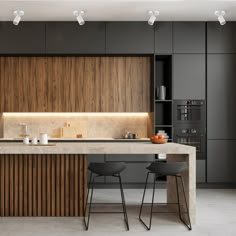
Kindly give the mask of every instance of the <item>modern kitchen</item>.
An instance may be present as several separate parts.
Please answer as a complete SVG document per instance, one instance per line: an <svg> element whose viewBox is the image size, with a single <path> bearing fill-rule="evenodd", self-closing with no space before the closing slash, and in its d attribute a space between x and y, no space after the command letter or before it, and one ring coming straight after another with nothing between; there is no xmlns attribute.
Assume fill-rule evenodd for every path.
<svg viewBox="0 0 236 236"><path fill-rule="evenodd" d="M172 235L236 235L235 201L236 197L236 148L235 124L236 116L236 79L236 33L236 1L186 0L155 0L65 1L20 1L0 1L0 124L0 235L79 235L85 233L92 235L149 234Z"/></svg>

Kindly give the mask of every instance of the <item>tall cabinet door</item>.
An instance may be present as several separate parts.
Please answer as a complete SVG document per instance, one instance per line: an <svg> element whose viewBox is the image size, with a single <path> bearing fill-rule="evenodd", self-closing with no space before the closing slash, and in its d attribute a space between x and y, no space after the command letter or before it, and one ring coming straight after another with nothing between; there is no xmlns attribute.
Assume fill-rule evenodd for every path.
<svg viewBox="0 0 236 236"><path fill-rule="evenodd" d="M208 65L207 74L208 82L207 86L208 102L207 110L208 139L236 139L236 107L235 103L236 99L236 78L235 80L236 72L236 55L232 54L208 54L207 65Z"/></svg>
<svg viewBox="0 0 236 236"><path fill-rule="evenodd" d="M210 53L236 53L236 43L235 45L236 37L236 22L227 22L227 24L222 27L218 22L208 22L207 25L207 52Z"/></svg>
<svg viewBox="0 0 236 236"><path fill-rule="evenodd" d="M207 178L209 183L236 183L236 173L235 169L236 163L236 147L235 149L236 144L236 140L208 140L208 151L207 172Z"/></svg>
<svg viewBox="0 0 236 236"><path fill-rule="evenodd" d="M172 27L173 23L171 22L157 22L154 27L155 33L155 54L172 54L172 31L173 33Z"/></svg>
<svg viewBox="0 0 236 236"><path fill-rule="evenodd" d="M205 99L205 54L175 54L173 58L173 99Z"/></svg>
<svg viewBox="0 0 236 236"><path fill-rule="evenodd" d="M150 54L154 52L154 29L147 24L147 22L108 22L106 25L106 53L111 54Z"/></svg>
<svg viewBox="0 0 236 236"><path fill-rule="evenodd" d="M205 22L174 22L173 25L173 49L174 53L205 53Z"/></svg>

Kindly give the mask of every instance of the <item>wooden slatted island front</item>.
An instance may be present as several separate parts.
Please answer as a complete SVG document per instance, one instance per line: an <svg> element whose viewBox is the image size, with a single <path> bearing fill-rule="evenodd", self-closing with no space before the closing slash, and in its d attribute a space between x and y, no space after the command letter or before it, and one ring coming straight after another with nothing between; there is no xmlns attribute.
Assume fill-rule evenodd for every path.
<svg viewBox="0 0 236 236"><path fill-rule="evenodd" d="M195 220L196 188L196 149L193 147L173 143L169 143L162 145L155 145L150 143L128 142L59 142L54 146L35 146L25 145L21 143L10 143L0 142L0 216L82 216L87 190L87 154L154 154L163 153L167 154L167 161L186 161L188 165L188 169L183 174L191 218L194 223ZM167 201L172 202L176 200L176 195L174 183L171 176L167 178Z"/></svg>

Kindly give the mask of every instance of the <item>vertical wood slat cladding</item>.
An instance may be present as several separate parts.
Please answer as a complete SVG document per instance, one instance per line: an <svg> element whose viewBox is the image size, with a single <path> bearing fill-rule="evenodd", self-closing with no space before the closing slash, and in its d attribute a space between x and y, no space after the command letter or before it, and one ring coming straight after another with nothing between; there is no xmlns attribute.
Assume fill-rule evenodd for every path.
<svg viewBox="0 0 236 236"><path fill-rule="evenodd" d="M87 181L85 176L87 176L87 159L86 155L78 155L74 154L66 155L42 155L38 154L30 155L24 155L2 154L0 158L0 216L83 216L83 208L85 200L87 187L86 185Z"/></svg>
<svg viewBox="0 0 236 236"><path fill-rule="evenodd" d="M0 57L0 91L3 95L0 101L0 112L150 112L150 106L151 58L147 56L133 57L116 56L114 57Z"/></svg>

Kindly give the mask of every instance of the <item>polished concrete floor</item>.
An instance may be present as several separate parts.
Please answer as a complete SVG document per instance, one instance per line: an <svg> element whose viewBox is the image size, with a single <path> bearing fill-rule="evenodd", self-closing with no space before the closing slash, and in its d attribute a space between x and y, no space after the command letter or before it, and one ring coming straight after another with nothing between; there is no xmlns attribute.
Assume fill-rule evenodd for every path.
<svg viewBox="0 0 236 236"><path fill-rule="evenodd" d="M126 232L122 215L118 214L114 215L110 214L103 215L99 214L92 215L90 225L89 231L85 232L81 218L70 217L64 218L45 218L41 217L37 218L25 217L27 218L11 217L0 218L0 236L28 236L30 235L37 236L41 235L46 236L66 236L85 235L92 236L133 235L137 236L146 235L151 236L156 235L167 236L171 235L176 236L184 235L219 236L236 236L236 189L201 189L197 190L197 221L192 231L188 231L186 227L180 223L177 216L172 214L154 214L153 221L152 230L147 232L138 219L139 206L142 195L142 190L126 189L125 195L128 205L128 214L130 226L130 231ZM121 200L118 190L102 190L100 189L95 191L94 200L101 202L105 199L112 202ZM165 200L165 190L159 190L157 202ZM103 208L111 209L108 205Z"/></svg>

